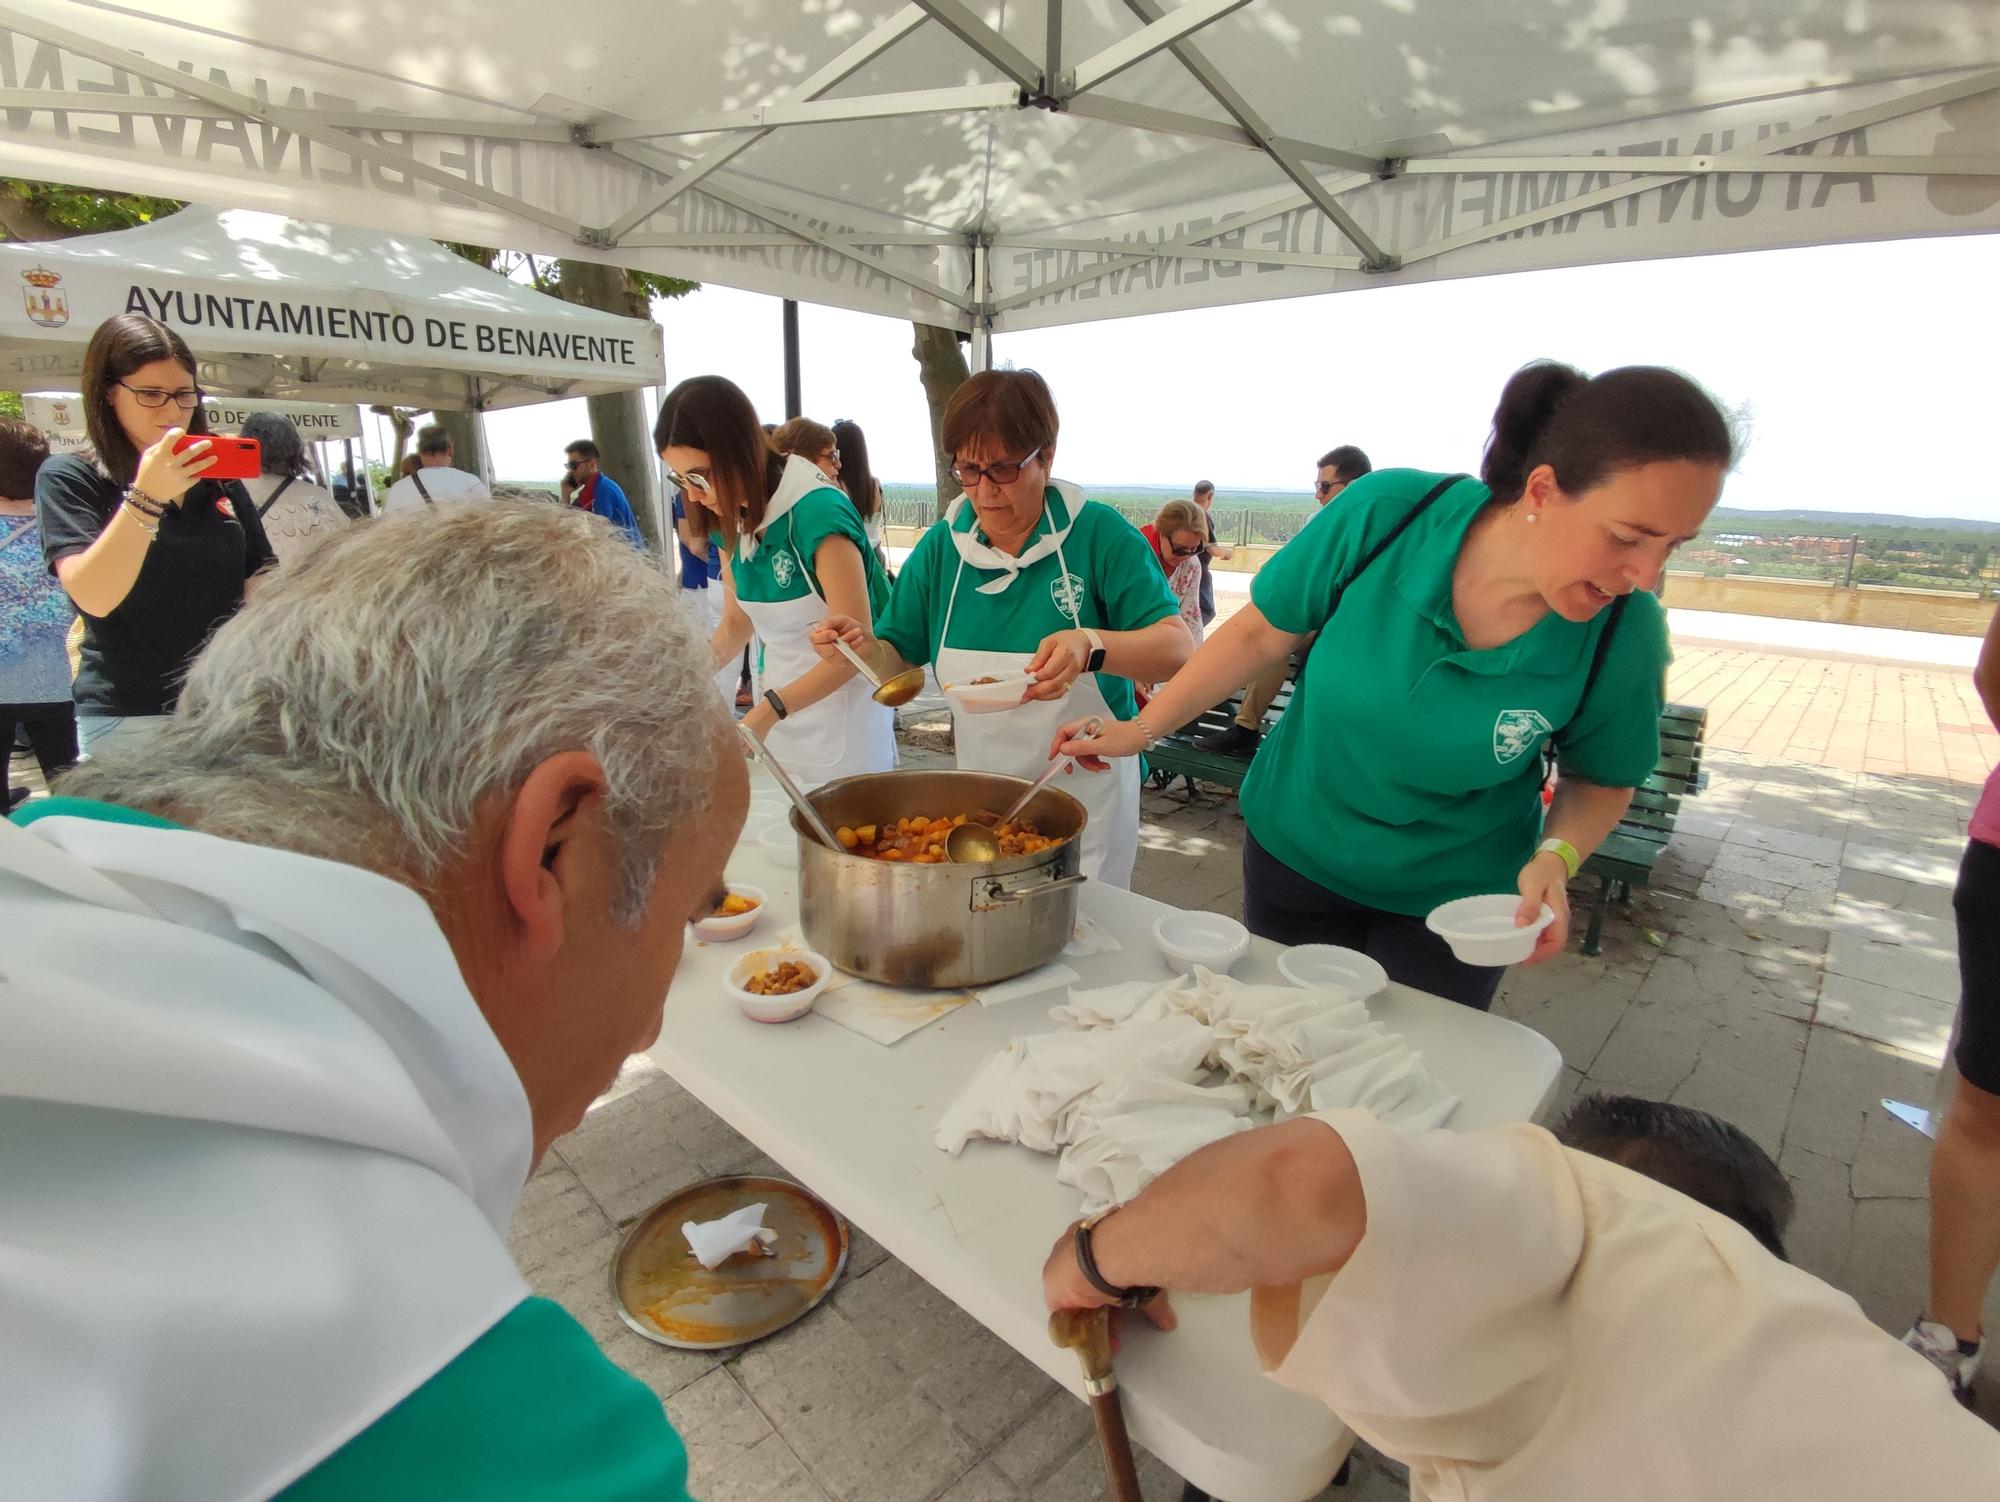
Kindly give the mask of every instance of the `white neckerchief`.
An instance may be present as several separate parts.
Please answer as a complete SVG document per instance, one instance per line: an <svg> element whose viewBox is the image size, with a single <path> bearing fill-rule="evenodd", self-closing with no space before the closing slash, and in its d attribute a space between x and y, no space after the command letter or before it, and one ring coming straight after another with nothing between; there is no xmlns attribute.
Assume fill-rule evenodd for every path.
<svg viewBox="0 0 2000 1502"><path fill-rule="evenodd" d="M531 1158L531 1120L522 1084L470 994L428 905L408 888L356 868L184 831L51 816L24 830L0 822L0 920L9 936L0 996L0 1386L0 1452L21 1495L162 1502L269 1497L332 1453L434 1375L527 1294L503 1241Z"/></svg>
<svg viewBox="0 0 2000 1502"><path fill-rule="evenodd" d="M1085 500L1081 487L1055 478L1049 482L1062 502L1065 514L1059 519L1045 501L1044 511L1050 515L1051 530L1017 554L1009 554L978 540L976 521L974 527L960 532L956 524L963 511L973 503L964 493L949 508L946 519L951 537L962 563L1001 575L976 586L981 594L1004 594L1021 571L1041 559L1059 552Z"/></svg>
<svg viewBox="0 0 2000 1502"><path fill-rule="evenodd" d="M756 533L741 535L738 545L740 556L746 561L754 560L760 543L778 521L787 516L799 500L814 490L832 487L832 483L816 465L797 455L789 455L786 460L778 488L767 503L762 524Z"/></svg>

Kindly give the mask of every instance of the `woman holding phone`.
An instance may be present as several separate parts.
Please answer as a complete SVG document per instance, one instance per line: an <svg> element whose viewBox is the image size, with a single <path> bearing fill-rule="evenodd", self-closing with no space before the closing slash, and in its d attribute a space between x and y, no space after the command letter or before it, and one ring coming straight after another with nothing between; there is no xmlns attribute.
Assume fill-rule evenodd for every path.
<svg viewBox="0 0 2000 1502"><path fill-rule="evenodd" d="M240 609L250 580L276 562L253 503L240 482L203 477L218 463L209 443L194 358L180 334L144 314L119 314L97 327L84 356L81 397L92 453L56 456L41 467L35 487L44 558L84 618L81 664L73 685L81 747L85 755L150 734L173 709L186 668L216 626ZM185 434L199 440L176 450Z"/></svg>

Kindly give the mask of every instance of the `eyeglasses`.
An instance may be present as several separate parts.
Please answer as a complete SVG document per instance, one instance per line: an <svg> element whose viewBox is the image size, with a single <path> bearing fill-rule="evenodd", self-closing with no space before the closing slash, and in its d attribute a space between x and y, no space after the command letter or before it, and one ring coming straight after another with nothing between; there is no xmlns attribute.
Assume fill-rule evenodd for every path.
<svg viewBox="0 0 2000 1502"><path fill-rule="evenodd" d="M985 480L990 479L995 485L1008 485L1018 480L1025 466L1031 462L1043 451L1039 446L1019 460L983 466L971 463L954 462L950 472L954 480L969 491Z"/></svg>
<svg viewBox="0 0 2000 1502"><path fill-rule="evenodd" d="M128 392L142 408L153 410L163 408L170 402L183 411L191 412L200 404L203 394L198 388L186 388L170 391L157 388L138 388L119 380L116 384Z"/></svg>
<svg viewBox="0 0 2000 1502"><path fill-rule="evenodd" d="M670 484L684 491L695 490L705 495L713 493L709 477L697 470L691 470L684 476L669 466L663 465L664 472Z"/></svg>

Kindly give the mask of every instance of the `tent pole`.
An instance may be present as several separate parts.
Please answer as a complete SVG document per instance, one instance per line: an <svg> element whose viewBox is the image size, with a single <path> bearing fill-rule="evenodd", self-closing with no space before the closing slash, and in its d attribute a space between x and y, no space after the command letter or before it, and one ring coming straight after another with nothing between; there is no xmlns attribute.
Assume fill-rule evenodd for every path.
<svg viewBox="0 0 2000 1502"><path fill-rule="evenodd" d="M788 299L783 302L783 353L784 357L785 411L787 420L803 415L798 302Z"/></svg>
<svg viewBox="0 0 2000 1502"><path fill-rule="evenodd" d="M991 314L988 282L988 241L982 236L973 242L973 299L970 350L970 373L978 374L991 368Z"/></svg>

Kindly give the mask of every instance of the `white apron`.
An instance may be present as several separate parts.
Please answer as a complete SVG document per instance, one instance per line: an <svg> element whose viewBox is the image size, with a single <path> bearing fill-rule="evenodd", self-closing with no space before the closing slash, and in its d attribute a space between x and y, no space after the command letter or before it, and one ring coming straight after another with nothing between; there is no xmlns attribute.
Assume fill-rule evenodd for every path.
<svg viewBox="0 0 2000 1502"><path fill-rule="evenodd" d="M765 743L803 790L808 790L845 776L892 770L895 764L894 711L873 701L871 686L857 674L835 693L776 722L765 737ZM820 660L808 641L809 630L829 613L794 543L786 543L808 589L807 595L781 602L736 601L751 621L762 644L761 686L781 688L819 665ZM826 481L816 468L795 458L812 477L809 485L789 469L770 509L762 537L806 490L825 487Z"/></svg>
<svg viewBox="0 0 2000 1502"><path fill-rule="evenodd" d="M1067 721L1097 713L1109 722L1117 718L1097 685L1095 673L1080 673L1065 697L1050 701L1031 701L1006 712L967 714L952 706L956 759L959 769L1003 773L1032 779L1046 770L1053 735ZM1085 875L1122 889L1130 886L1137 853L1140 788L1138 758L1116 758L1108 772L1094 773L1078 769L1052 783L1078 799L1089 813L1081 850L1081 870ZM1034 654L961 649L949 646L951 617L966 562L962 556L949 597L934 670L940 683L962 683L981 676L1022 675ZM1080 629L1080 603L1071 597L1064 609ZM1054 546L1060 568L1068 573L1059 538Z"/></svg>

